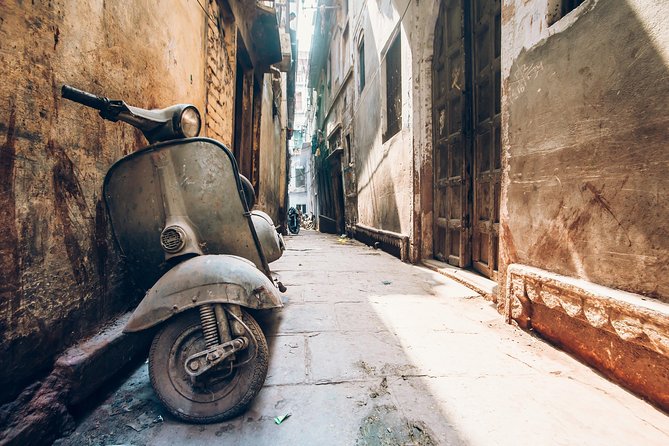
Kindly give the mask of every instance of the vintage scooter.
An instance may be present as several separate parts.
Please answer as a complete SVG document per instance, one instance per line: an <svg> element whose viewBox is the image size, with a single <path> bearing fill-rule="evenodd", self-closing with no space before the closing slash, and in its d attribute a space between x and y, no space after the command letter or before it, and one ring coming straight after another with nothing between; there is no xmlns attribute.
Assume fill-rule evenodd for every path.
<svg viewBox="0 0 669 446"><path fill-rule="evenodd" d="M284 249L283 241L269 216L259 211L250 211L256 198L249 181L240 175L233 154L222 144L209 138L198 138L202 121L198 110L193 105L176 105L160 110L147 110L93 95L66 85L62 87L62 97L98 110L103 119L127 122L141 131L151 144L117 161L106 174L103 191L114 235L136 283L148 291L123 330L132 333L157 328L149 353L149 375L156 393L169 411L182 420L200 423L216 422L236 416L246 408L262 387L268 370L268 345L259 325L245 309L261 310L283 307L278 288L285 289L273 280L268 264L281 256Z"/></svg>

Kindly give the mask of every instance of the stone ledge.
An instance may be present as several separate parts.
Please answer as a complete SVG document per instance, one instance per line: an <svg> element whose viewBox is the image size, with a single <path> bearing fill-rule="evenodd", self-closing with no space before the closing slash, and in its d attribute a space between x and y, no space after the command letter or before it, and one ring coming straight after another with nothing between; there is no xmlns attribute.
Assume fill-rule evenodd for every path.
<svg viewBox="0 0 669 446"><path fill-rule="evenodd" d="M151 337L137 334L124 334L122 330L130 316L129 312L106 326L101 332L64 352L55 363L53 371L40 383L35 383L24 390L15 401L0 407L0 445L50 444L74 425L68 409L82 402L91 395L132 360L146 353Z"/></svg>
<svg viewBox="0 0 669 446"><path fill-rule="evenodd" d="M464 285L482 295L485 299L493 302L497 302L498 290L499 286L496 282L485 277L475 272L453 266L443 262L432 259L423 259L422 264L430 269L454 280Z"/></svg>
<svg viewBox="0 0 669 446"><path fill-rule="evenodd" d="M507 295L508 321L514 320L521 328L535 331L580 358L606 375L663 408L669 411L669 305L646 297L605 287L582 280L564 276L529 266L513 264L507 268Z"/></svg>

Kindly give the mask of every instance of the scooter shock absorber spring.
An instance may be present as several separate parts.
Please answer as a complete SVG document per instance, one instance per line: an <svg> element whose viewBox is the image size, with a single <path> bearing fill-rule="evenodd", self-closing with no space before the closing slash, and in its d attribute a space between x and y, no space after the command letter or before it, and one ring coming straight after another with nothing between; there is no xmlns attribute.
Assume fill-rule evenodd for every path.
<svg viewBox="0 0 669 446"><path fill-rule="evenodd" d="M201 325L207 349L219 344L217 329L217 324L215 314L212 305L203 305L199 307Z"/></svg>

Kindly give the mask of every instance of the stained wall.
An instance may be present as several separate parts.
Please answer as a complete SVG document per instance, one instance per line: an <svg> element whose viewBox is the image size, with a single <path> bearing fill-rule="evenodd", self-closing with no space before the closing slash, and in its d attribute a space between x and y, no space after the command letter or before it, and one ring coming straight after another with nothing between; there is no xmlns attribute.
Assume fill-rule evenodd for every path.
<svg viewBox="0 0 669 446"><path fill-rule="evenodd" d="M659 0L587 0L576 10L549 26L550 2L527 3L520 0L503 1L502 21L503 53L503 145L505 164L501 209L502 236L501 247L502 270L510 263L519 263L669 302L669 175L669 85L666 81L669 71L669 30L666 26L669 4Z"/></svg>
<svg viewBox="0 0 669 446"><path fill-rule="evenodd" d="M286 156L287 152L285 124L286 110L286 102L283 98L282 87L286 84L280 80L285 79L286 74L264 74L262 84L262 95L260 125L260 155L259 164L260 173L259 190L256 208L266 212L273 220L277 226L282 221L286 211Z"/></svg>
<svg viewBox="0 0 669 446"><path fill-rule="evenodd" d="M86 0L56 0L48 2L28 2L5 0L0 11L0 200L0 345L3 366L0 372L0 403L9 400L27 383L49 370L54 356L80 337L93 333L112 316L133 306L141 294L125 277L122 263L112 238L101 193L104 174L114 161L146 144L141 134L126 124L102 121L93 110L60 99L60 88L65 83L145 108L160 107L182 102L191 102L204 111L207 94L206 81L206 17L196 1L179 2L139 0L129 3ZM228 137L230 129L210 127L213 136ZM229 83L224 70L217 74L223 83Z"/></svg>

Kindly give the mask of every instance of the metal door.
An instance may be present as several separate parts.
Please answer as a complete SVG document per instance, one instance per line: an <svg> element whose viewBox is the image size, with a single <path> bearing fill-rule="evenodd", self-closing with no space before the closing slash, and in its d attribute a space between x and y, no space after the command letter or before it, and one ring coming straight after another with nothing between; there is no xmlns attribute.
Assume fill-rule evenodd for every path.
<svg viewBox="0 0 669 446"><path fill-rule="evenodd" d="M460 267L466 267L470 262L468 205L469 187L467 146L466 117L468 108L465 95L466 86L465 67L465 18L461 0L447 0L442 2L435 32L433 64L433 129L435 190L434 195L434 255L438 259Z"/></svg>
<svg viewBox="0 0 669 446"><path fill-rule="evenodd" d="M472 262L475 269L488 277L496 278L498 265L499 221L499 209L501 180L500 89L500 55L501 43L500 20L500 0L475 0L473 4L472 44L474 99L473 103L474 163L473 186L474 192L472 250Z"/></svg>

